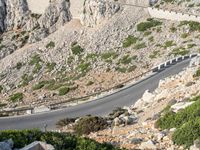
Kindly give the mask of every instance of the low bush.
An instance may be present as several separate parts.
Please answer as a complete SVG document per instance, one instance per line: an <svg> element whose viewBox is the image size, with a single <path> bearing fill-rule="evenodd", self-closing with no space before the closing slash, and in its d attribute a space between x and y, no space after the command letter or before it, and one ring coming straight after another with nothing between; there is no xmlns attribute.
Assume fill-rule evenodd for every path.
<svg viewBox="0 0 200 150"><path fill-rule="evenodd" d="M135 44L138 40L139 39L133 36L129 35L123 42L123 48L125 48L129 47L133 44Z"/></svg>
<svg viewBox="0 0 200 150"><path fill-rule="evenodd" d="M116 148L109 144L103 143L101 144L93 140L87 138L83 138L79 137L69 134L65 133L49 132L44 132L37 130L19 130L21 131L15 130L9 130L7 131L0 131L0 141L6 140L11 138L14 142L14 147L19 149L35 141L42 141L47 143L53 145L56 150L121 150L118 148Z"/></svg>
<svg viewBox="0 0 200 150"><path fill-rule="evenodd" d="M81 118L75 125L74 129L75 131L78 135L89 134L90 132L94 132L105 129L108 125L107 121L103 118L94 116L88 116Z"/></svg>
<svg viewBox="0 0 200 150"><path fill-rule="evenodd" d="M162 22L155 20L150 18L150 20L149 18L146 22L142 22L137 25L137 30L142 32L152 28L152 27L156 27L157 26L162 25Z"/></svg>
<svg viewBox="0 0 200 150"><path fill-rule="evenodd" d="M182 21L179 26L188 25L190 27L190 31L200 31L200 23L199 22L191 21Z"/></svg>
<svg viewBox="0 0 200 150"><path fill-rule="evenodd" d="M40 81L40 82L34 85L32 89L34 90L38 90L44 87L45 85L50 83L50 81Z"/></svg>
<svg viewBox="0 0 200 150"><path fill-rule="evenodd" d="M55 42L51 41L46 45L46 48L54 48L55 46Z"/></svg>
<svg viewBox="0 0 200 150"><path fill-rule="evenodd" d="M59 95L62 96L67 94L70 90L70 88L68 87L61 87L59 90Z"/></svg>
<svg viewBox="0 0 200 150"><path fill-rule="evenodd" d="M194 75L194 77L200 77L200 68L199 68Z"/></svg>
<svg viewBox="0 0 200 150"><path fill-rule="evenodd" d="M3 90L3 87L4 86L0 85L0 94Z"/></svg>
<svg viewBox="0 0 200 150"><path fill-rule="evenodd" d="M16 102L24 100L23 99L23 93L16 93L12 95L9 96L11 97L9 97L12 102Z"/></svg>
<svg viewBox="0 0 200 150"><path fill-rule="evenodd" d="M194 143L192 142L198 139L200 139L200 117L199 117L194 120L190 120L190 121L182 125L181 128L177 129L174 133L172 137L172 141L173 140L175 144L182 145L186 145L184 146L188 147Z"/></svg>
<svg viewBox="0 0 200 150"><path fill-rule="evenodd" d="M82 47L76 44L74 45L72 45L71 50L74 55L80 55L84 50Z"/></svg>

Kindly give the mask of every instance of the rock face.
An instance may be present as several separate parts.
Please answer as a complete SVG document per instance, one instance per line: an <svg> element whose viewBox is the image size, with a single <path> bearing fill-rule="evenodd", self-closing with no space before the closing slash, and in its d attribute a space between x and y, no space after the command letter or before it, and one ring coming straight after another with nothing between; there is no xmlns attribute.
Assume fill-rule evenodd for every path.
<svg viewBox="0 0 200 150"><path fill-rule="evenodd" d="M70 4L68 1L64 0L58 0L60 1L55 1L51 2L49 6L45 11L44 15L40 18L39 23L41 28L56 28L61 26L65 23L71 20L71 14L69 10Z"/></svg>
<svg viewBox="0 0 200 150"><path fill-rule="evenodd" d="M49 6L45 11L46 12L42 15L34 14L29 10L28 5L26 0L10 0L4 1L6 0L0 0L0 32L11 30L21 29L29 31L36 29L46 28L54 31L65 23L71 20L71 15L69 10L69 6L70 6L69 2L65 0L55 0L51 2Z"/></svg>
<svg viewBox="0 0 200 150"><path fill-rule="evenodd" d="M4 22L6 14L6 5L4 0L0 0L0 33L4 31L5 30L5 26Z"/></svg>
<svg viewBox="0 0 200 150"><path fill-rule="evenodd" d="M25 26L27 20L28 20L29 13L28 4L27 6L27 1L25 0L7 0L6 3L6 16L5 25L7 30L9 30L21 28Z"/></svg>
<svg viewBox="0 0 200 150"><path fill-rule="evenodd" d="M107 0L109 1L101 0L85 0L83 8L83 13L81 17L81 22L82 24L87 26L94 27L94 26L99 24L105 19L107 19L111 17L120 10L120 6L118 4L114 3L114 0Z"/></svg>

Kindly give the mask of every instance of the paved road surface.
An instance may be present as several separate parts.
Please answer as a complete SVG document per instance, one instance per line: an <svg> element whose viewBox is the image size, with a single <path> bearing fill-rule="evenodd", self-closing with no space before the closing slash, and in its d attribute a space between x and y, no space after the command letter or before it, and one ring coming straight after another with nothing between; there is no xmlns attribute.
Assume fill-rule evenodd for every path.
<svg viewBox="0 0 200 150"><path fill-rule="evenodd" d="M69 117L74 117L81 116L89 114L96 115L105 115L112 111L113 109L117 107L128 106L135 103L138 99L142 97L143 93L148 89L152 91L158 86L159 80L171 75L176 74L189 64L189 59L188 59L171 66L160 72L155 74L154 75L143 80L134 85L120 91L116 93L97 100L90 102L71 107L59 110L49 112L40 114L29 115L25 116L10 117L4 118L0 118L0 130L11 129L23 129L38 128L43 129L44 125L46 124L48 125L48 129L53 129L55 128L55 124L59 119Z"/></svg>

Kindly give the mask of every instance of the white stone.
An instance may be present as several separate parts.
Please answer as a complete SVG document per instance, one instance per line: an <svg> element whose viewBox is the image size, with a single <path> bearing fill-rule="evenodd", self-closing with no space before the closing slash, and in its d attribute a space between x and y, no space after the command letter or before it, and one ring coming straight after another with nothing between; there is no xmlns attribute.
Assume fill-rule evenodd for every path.
<svg viewBox="0 0 200 150"><path fill-rule="evenodd" d="M140 146L139 148L143 150L149 149L154 150L158 149L156 147L156 146L153 141L149 140L147 142L143 142Z"/></svg>
<svg viewBox="0 0 200 150"><path fill-rule="evenodd" d="M154 97L156 97L151 93L148 91L150 90L146 90L144 93L142 98L144 102L151 103L152 102Z"/></svg>
<svg viewBox="0 0 200 150"><path fill-rule="evenodd" d="M35 107L33 111L34 113L38 113L50 111L50 108L46 106L43 105L39 107Z"/></svg>
<svg viewBox="0 0 200 150"><path fill-rule="evenodd" d="M195 102L180 102L171 106L173 112L177 112L182 109L184 109L189 106L193 104Z"/></svg>

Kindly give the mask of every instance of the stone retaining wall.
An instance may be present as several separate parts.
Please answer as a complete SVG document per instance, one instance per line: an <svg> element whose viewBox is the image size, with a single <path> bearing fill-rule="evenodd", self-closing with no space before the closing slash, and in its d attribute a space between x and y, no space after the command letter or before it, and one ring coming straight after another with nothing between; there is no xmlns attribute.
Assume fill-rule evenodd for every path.
<svg viewBox="0 0 200 150"><path fill-rule="evenodd" d="M150 15L152 18L156 18L168 20L181 21L193 21L200 22L200 16L199 16L188 14L183 13L179 12L172 11L160 9L149 7L148 6L148 11Z"/></svg>

